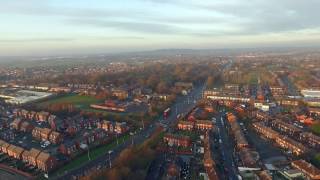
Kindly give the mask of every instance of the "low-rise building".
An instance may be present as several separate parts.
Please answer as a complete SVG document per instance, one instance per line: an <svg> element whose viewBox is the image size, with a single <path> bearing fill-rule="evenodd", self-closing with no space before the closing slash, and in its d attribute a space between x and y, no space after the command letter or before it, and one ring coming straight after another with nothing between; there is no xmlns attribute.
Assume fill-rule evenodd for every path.
<svg viewBox="0 0 320 180"><path fill-rule="evenodd" d="M179 121L177 125L177 126L179 130L183 130L192 131L194 128L194 123L190 121Z"/></svg>
<svg viewBox="0 0 320 180"><path fill-rule="evenodd" d="M114 132L118 134L121 134L126 132L127 130L128 132L128 127L126 123L127 122L116 122L114 128Z"/></svg>
<svg viewBox="0 0 320 180"><path fill-rule="evenodd" d="M318 180L320 179L320 170L311 164L307 162L304 160L296 160L291 163L292 166L300 170L311 179Z"/></svg>
<svg viewBox="0 0 320 180"><path fill-rule="evenodd" d="M62 142L63 140L63 136L59 133L60 132L52 131L49 136L49 141L54 144L58 144Z"/></svg>
<svg viewBox="0 0 320 180"><path fill-rule="evenodd" d="M300 134L300 140L304 142L308 143L308 145L314 148L319 149L320 149L320 137L310 132L304 132Z"/></svg>
<svg viewBox="0 0 320 180"><path fill-rule="evenodd" d="M206 120L196 120L195 123L195 129L200 130L211 130L213 128L213 124L212 121Z"/></svg>
<svg viewBox="0 0 320 180"><path fill-rule="evenodd" d="M48 172L56 167L57 163L56 159L54 158L56 157L51 156L49 153L41 152L36 159L37 165L37 167L45 172Z"/></svg>
<svg viewBox="0 0 320 180"><path fill-rule="evenodd" d="M32 131L34 127L30 122L26 121L25 121L21 123L20 131L29 133L32 132Z"/></svg>
<svg viewBox="0 0 320 180"><path fill-rule="evenodd" d="M17 118L12 122L10 123L10 127L11 127L16 130L20 130L21 124L23 122L22 119L18 118Z"/></svg>
<svg viewBox="0 0 320 180"><path fill-rule="evenodd" d="M305 146L298 142L288 137L280 135L276 139L276 143L281 146L281 147L290 151L294 154L298 156L303 154L307 152L307 148Z"/></svg>
<svg viewBox="0 0 320 180"><path fill-rule="evenodd" d="M286 123L279 119L272 121L271 124L272 126L282 132L291 136L297 136L303 131L299 128L298 128L295 126L291 124Z"/></svg>
<svg viewBox="0 0 320 180"><path fill-rule="evenodd" d="M255 122L257 123L253 123L253 126L257 132L258 132L267 138L274 140L275 139L280 135L279 133L268 127L267 127L260 122Z"/></svg>
<svg viewBox="0 0 320 180"><path fill-rule="evenodd" d="M164 139L164 142L168 144L170 146L176 146L189 147L191 145L191 141L190 137L186 136L179 136L171 134L166 134L163 139Z"/></svg>

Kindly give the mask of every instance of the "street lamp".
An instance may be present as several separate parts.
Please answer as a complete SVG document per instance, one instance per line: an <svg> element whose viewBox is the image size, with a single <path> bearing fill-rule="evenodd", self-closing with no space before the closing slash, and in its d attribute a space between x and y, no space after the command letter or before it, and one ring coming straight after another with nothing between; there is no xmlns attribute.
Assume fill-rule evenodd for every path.
<svg viewBox="0 0 320 180"><path fill-rule="evenodd" d="M132 145L133 147L134 142L133 141L133 137L134 133L132 132L128 133L131 135L131 139Z"/></svg>
<svg viewBox="0 0 320 180"><path fill-rule="evenodd" d="M108 151L109 157L109 166L110 170L112 166L111 162L111 159L110 154L113 152L110 150Z"/></svg>

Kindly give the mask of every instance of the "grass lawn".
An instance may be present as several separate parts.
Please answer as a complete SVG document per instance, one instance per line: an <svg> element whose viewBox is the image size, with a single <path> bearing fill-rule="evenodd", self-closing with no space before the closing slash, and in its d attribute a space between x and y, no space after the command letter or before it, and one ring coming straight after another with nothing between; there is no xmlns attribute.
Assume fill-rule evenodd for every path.
<svg viewBox="0 0 320 180"><path fill-rule="evenodd" d="M59 169L54 173L54 176L61 174L62 174L66 171L68 171L78 167L89 161L87 152L77 157L70 162ZM90 156L91 160L97 159L105 154L110 150L117 146L117 142L115 138L111 143L92 149L90 149ZM120 144L129 139L130 135L126 134L118 138L119 145Z"/></svg>
<svg viewBox="0 0 320 180"><path fill-rule="evenodd" d="M103 102L103 101L91 96L87 96L74 94L70 94L64 96L58 97L42 102L38 104L40 107L44 107L55 104L64 103L69 103L73 104L76 108L87 108L91 105L90 104Z"/></svg>

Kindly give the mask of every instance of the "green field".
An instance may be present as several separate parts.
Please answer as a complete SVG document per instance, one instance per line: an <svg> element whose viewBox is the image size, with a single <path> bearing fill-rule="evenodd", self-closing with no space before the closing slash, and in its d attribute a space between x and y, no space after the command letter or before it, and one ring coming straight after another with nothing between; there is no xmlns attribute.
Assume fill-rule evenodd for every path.
<svg viewBox="0 0 320 180"><path fill-rule="evenodd" d="M89 161L87 152L77 157L67 164L60 168L55 172L54 172L53 176L58 176L56 175L62 174L66 171L68 171L78 167L88 162ZM96 148L90 149L89 155L91 160L97 159L107 153L108 153L109 150L111 150L117 146L117 142L115 139L110 143ZM129 139L130 135L126 134L118 138L118 141L119 145L123 143Z"/></svg>
<svg viewBox="0 0 320 180"><path fill-rule="evenodd" d="M100 103L104 101L102 100L100 100L92 96L79 95L75 94L70 94L68 95L67 95L50 99L46 101L42 102L38 104L41 107L46 107L50 105L64 103L69 103L73 104L76 108L84 109L88 109L90 105L91 104L96 103Z"/></svg>

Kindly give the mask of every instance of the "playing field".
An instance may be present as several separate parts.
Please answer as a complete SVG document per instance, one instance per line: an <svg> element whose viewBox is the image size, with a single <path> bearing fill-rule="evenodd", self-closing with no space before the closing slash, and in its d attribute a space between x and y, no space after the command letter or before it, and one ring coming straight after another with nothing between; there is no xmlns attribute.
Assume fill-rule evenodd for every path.
<svg viewBox="0 0 320 180"><path fill-rule="evenodd" d="M50 105L64 103L69 103L73 104L76 108L81 108L79 109L86 108L87 108L91 105L89 104L98 103L104 101L91 96L87 96L74 94L69 94L71 95L67 95L59 97L58 97L44 101L38 104L38 105L42 107L46 107Z"/></svg>

